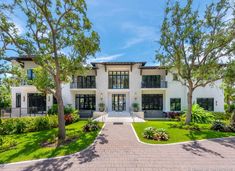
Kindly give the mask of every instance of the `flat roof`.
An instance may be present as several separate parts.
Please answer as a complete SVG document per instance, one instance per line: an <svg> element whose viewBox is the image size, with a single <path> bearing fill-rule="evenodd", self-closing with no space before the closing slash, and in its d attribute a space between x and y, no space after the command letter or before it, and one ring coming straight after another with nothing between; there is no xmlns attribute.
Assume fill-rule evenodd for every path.
<svg viewBox="0 0 235 171"><path fill-rule="evenodd" d="M148 62L93 62L91 63L94 67L96 64L111 65L126 65L141 64L143 66Z"/></svg>
<svg viewBox="0 0 235 171"><path fill-rule="evenodd" d="M165 69L167 67L161 66L141 66L138 68L143 69Z"/></svg>

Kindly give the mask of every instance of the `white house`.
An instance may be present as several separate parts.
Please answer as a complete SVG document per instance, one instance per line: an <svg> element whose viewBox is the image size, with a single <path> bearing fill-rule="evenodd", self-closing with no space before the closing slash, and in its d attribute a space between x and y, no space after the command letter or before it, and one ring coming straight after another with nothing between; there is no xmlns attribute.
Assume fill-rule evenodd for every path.
<svg viewBox="0 0 235 171"><path fill-rule="evenodd" d="M168 71L162 67L156 66L145 66L146 62L102 62L98 63L92 63L93 69L85 76L73 76L73 81L70 83L62 85L62 91L64 103L65 105L70 104L79 110L82 117L90 117L93 111L99 111L99 103L104 103L106 107L106 112L110 114L119 115L123 113L130 113L132 110L132 104L137 102L140 106L140 110L145 112L144 113L145 118L163 117L163 112L174 111L181 111L187 108L187 88L177 81L177 73L173 73ZM51 107L55 100L52 95L42 95L33 85L22 84L20 87L11 87L12 99L12 111L19 112L26 114L31 108L39 108L36 110L45 111ZM208 86L196 89L193 94L193 102L197 103L209 111L224 112L224 95L223 91L220 87L222 81L218 79L213 86ZM32 70L36 65L31 58L20 57L22 58L16 58L16 62L21 63L22 67L27 71L28 79L32 79L34 75Z"/></svg>

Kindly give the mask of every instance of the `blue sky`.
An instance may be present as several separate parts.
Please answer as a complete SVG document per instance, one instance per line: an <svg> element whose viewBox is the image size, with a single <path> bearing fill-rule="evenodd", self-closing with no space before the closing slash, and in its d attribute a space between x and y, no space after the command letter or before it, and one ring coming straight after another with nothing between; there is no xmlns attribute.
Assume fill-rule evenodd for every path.
<svg viewBox="0 0 235 171"><path fill-rule="evenodd" d="M148 62L148 65L158 65L155 61L155 55L156 51L159 47L158 41L160 37L160 29L164 14L164 9L166 6L166 0L97 0L87 0L88 16L93 24L93 29L99 33L100 37L100 43L101 51L97 53L96 57L89 60L91 62L116 61L144 61ZM205 8L208 3L212 2L212 0L194 0L194 8L200 9L200 11L204 11ZM24 27L24 20L19 12L19 14L13 18L14 22L20 29L23 33ZM187 0L182 0L181 3L185 3ZM216 2L217 0L213 0Z"/></svg>
<svg viewBox="0 0 235 171"><path fill-rule="evenodd" d="M88 15L93 24L95 30L99 33L101 42L101 52L97 54L97 58L91 61L147 61L149 65L156 65L155 59L155 55L156 51L159 47L158 41L160 37L160 31L161 25L164 15L164 10L166 6L166 0L98 0L87 0L88 10ZM212 0L194 0L194 8L197 8L203 11L205 7ZM180 1L184 3L187 1L186 0Z"/></svg>

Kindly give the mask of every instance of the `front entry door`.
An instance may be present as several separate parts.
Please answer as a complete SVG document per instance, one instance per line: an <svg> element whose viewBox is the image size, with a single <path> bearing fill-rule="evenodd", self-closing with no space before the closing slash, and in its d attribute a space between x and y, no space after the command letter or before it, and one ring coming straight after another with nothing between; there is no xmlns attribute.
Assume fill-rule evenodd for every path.
<svg viewBox="0 0 235 171"><path fill-rule="evenodd" d="M126 95L124 94L112 94L112 111L125 111L126 109Z"/></svg>

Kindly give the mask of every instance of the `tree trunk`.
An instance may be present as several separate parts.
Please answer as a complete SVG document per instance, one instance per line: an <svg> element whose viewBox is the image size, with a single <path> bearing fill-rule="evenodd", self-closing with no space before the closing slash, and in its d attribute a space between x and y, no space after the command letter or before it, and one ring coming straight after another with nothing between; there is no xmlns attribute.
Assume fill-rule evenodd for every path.
<svg viewBox="0 0 235 171"><path fill-rule="evenodd" d="M58 125L59 123L58 136L59 140L63 141L64 139L65 141L66 135L65 125L64 114L64 106L62 96L61 85L58 79L56 81L56 93L58 105Z"/></svg>
<svg viewBox="0 0 235 171"><path fill-rule="evenodd" d="M185 123L188 124L190 124L192 116L192 96L193 92L192 83L190 83L189 86L189 90L187 96L188 106L188 110L186 115L186 119Z"/></svg>

